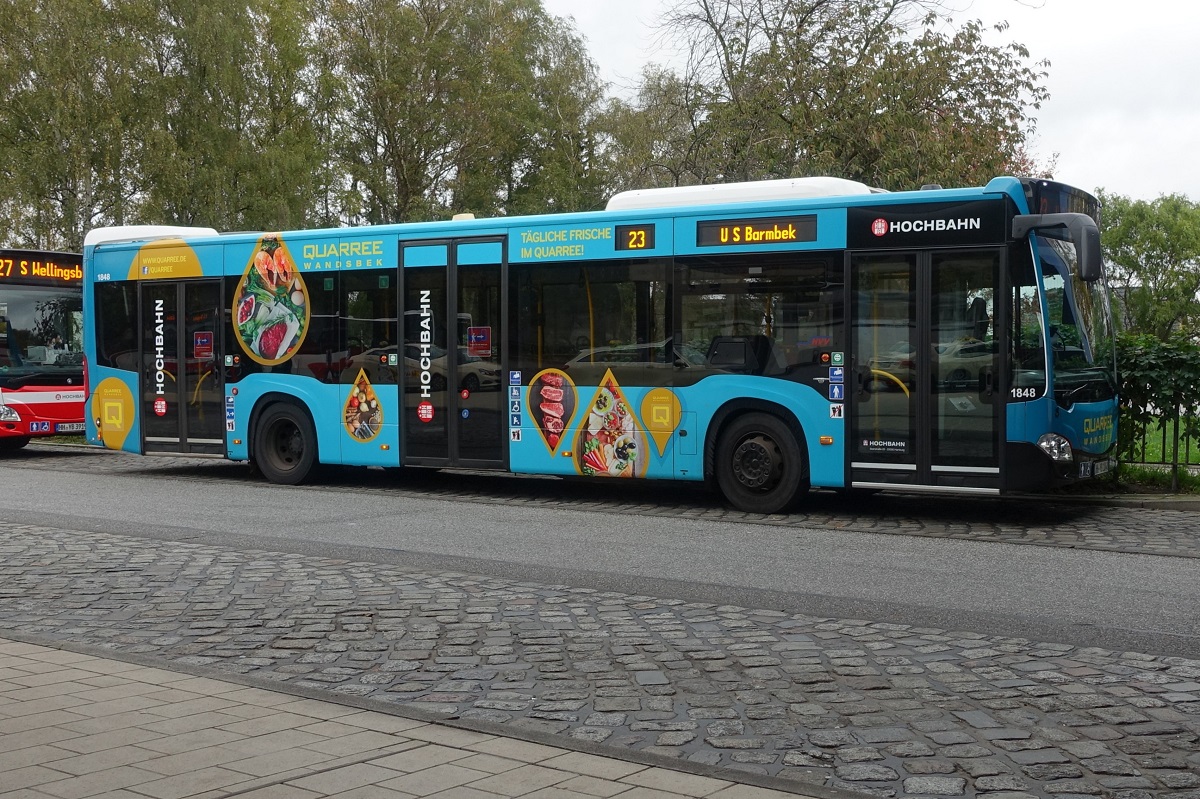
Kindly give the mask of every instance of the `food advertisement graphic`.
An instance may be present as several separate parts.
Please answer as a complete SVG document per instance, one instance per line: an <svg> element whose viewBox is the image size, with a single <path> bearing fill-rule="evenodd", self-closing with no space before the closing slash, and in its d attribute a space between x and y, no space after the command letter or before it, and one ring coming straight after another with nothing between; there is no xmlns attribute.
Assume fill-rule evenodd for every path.
<svg viewBox="0 0 1200 799"><path fill-rule="evenodd" d="M383 412L377 396L364 370L360 369L350 390L348 398L343 410L343 419L346 430L356 440L365 442L373 439L379 434L383 420Z"/></svg>
<svg viewBox="0 0 1200 799"><path fill-rule="evenodd" d="M566 426L570 424L577 404L577 391L569 376L560 370L550 369L539 373L533 378L528 389L527 406L546 445L552 453L556 451L563 437Z"/></svg>
<svg viewBox="0 0 1200 799"><path fill-rule="evenodd" d="M586 476L635 477L645 475L648 453L645 449L644 433L622 390L608 369L581 422L575 448L579 472Z"/></svg>
<svg viewBox="0 0 1200 799"><path fill-rule="evenodd" d="M233 311L234 324L241 347L252 360L264 365L274 365L286 361L296 353L307 334L309 323L309 299L307 289L284 243L276 236L262 237L235 292Z"/></svg>

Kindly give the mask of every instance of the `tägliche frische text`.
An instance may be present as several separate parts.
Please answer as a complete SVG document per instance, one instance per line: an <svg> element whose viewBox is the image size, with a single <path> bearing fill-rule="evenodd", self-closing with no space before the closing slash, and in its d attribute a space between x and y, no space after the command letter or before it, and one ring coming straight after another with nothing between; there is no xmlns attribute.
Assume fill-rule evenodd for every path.
<svg viewBox="0 0 1200 799"><path fill-rule="evenodd" d="M565 257L583 257L585 242L592 241L612 241L614 229L610 226L592 227L521 231L521 245L538 245L528 247L522 246L520 251L522 259L558 258Z"/></svg>

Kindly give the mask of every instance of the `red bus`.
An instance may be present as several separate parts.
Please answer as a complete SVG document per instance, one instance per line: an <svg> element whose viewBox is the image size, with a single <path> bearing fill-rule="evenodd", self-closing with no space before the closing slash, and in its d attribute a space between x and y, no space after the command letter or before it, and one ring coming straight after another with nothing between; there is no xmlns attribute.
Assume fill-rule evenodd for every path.
<svg viewBox="0 0 1200 799"><path fill-rule="evenodd" d="M85 392L82 309L82 255L73 253L0 249L0 453L20 449L36 437L82 434Z"/></svg>

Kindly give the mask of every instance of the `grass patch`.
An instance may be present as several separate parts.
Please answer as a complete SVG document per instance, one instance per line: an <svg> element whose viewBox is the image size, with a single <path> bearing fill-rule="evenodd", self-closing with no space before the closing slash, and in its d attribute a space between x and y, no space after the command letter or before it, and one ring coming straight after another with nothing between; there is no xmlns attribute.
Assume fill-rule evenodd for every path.
<svg viewBox="0 0 1200 799"><path fill-rule="evenodd" d="M1172 491L1172 478L1170 465L1159 467L1138 464L1120 464L1118 471L1118 480L1120 484L1129 486L1136 490L1162 492ZM1200 475L1194 474L1186 468L1181 467L1178 472L1178 492L1183 493L1200 493Z"/></svg>
<svg viewBox="0 0 1200 799"><path fill-rule="evenodd" d="M87 443L86 438L82 435L55 435L57 436L43 437L32 439L36 443L60 444L83 445Z"/></svg>
<svg viewBox="0 0 1200 799"><path fill-rule="evenodd" d="M1172 457L1173 441L1173 423L1165 423L1160 420L1147 428L1143 439L1132 455L1137 461L1152 464L1169 463ZM1181 432L1178 449L1180 464L1187 463L1200 466L1200 441L1184 434L1190 420L1182 419L1180 425Z"/></svg>

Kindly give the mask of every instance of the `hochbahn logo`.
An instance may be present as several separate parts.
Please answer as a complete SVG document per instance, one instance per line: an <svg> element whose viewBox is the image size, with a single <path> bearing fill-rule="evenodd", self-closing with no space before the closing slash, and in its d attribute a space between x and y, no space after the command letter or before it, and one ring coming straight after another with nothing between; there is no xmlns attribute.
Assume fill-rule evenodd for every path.
<svg viewBox="0 0 1200 799"><path fill-rule="evenodd" d="M161 397L165 395L165 383L166 377L164 323L165 311L163 299L156 299L154 312L155 324L154 330L155 334L154 366L155 370L155 395Z"/></svg>
<svg viewBox="0 0 1200 799"><path fill-rule="evenodd" d="M847 208L847 245L852 248L973 245L1002 243L1005 239L1005 204L1001 201L972 200L961 202L855 207Z"/></svg>
<svg viewBox="0 0 1200 799"><path fill-rule="evenodd" d="M879 238L891 233L939 232L946 231L971 230L982 230L982 219L978 217L973 218L898 220L892 221L882 218L875 219L871 226L872 233Z"/></svg>

